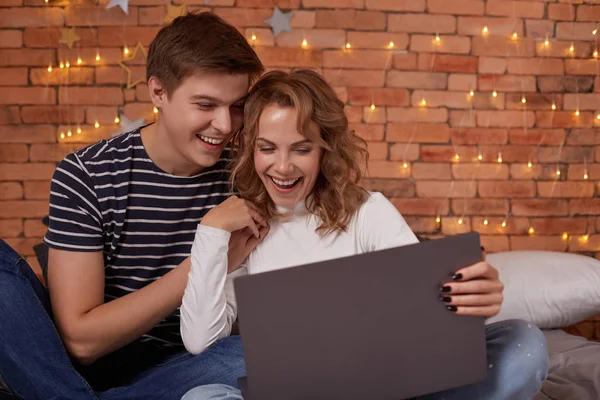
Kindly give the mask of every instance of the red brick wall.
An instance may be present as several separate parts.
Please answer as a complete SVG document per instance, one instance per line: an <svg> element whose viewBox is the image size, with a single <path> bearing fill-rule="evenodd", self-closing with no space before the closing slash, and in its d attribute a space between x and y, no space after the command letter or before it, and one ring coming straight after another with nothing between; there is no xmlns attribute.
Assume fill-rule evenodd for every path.
<svg viewBox="0 0 600 400"><path fill-rule="evenodd" d="M187 0L188 9L213 10L239 28L254 45L265 65L276 68L319 67L345 102L353 128L368 141L371 158L369 187L383 191L396 204L417 233L433 236L478 230L488 250L543 249L580 252L600 257L600 133L596 116L600 108L600 71L594 53L598 41L593 32L600 18L599 0L545 1L459 0L213 0ZM119 111L130 119L155 117L144 85L126 89L127 75L119 64L125 44L132 50L139 41L146 48L162 24L166 11L165 0L131 0L127 16L120 8L104 9L107 1L23 0L0 0L0 234L26 256L33 256L32 246L40 241L45 229L39 220L48 212L49 181L57 160L76 148L109 135L119 128L114 119ZM264 21L271 16L274 5L293 12L292 32L283 32L276 39ZM58 43L60 27L75 27L80 39L71 49ZM125 64L132 68L132 80L143 76L143 56ZM59 63L69 61L72 67L60 69ZM71 129L72 136L59 139Z"/></svg>

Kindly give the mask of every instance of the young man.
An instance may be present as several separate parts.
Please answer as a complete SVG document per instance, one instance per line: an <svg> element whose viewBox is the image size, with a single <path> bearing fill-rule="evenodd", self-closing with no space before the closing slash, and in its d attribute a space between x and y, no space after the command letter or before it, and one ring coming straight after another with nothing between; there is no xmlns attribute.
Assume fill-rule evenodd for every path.
<svg viewBox="0 0 600 400"><path fill-rule="evenodd" d="M160 111L159 122L108 140L104 140L68 155L59 165L52 180L50 203L50 223L45 242L49 247L48 293L25 262L5 242L0 242L0 375L15 393L25 399L179 399L189 388L208 383L236 384L236 379L245 374L239 336L226 337L199 355L193 357L182 348L178 314L190 266L189 255L197 225L206 212L228 197L230 190L226 173L227 153L222 153L228 141L241 127L244 100L250 84L263 72L263 66L243 36L234 28L212 13L182 16L160 31L150 47L147 62L147 77L152 102ZM229 259L232 267L240 264L258 242L252 232L243 231L232 237Z"/></svg>

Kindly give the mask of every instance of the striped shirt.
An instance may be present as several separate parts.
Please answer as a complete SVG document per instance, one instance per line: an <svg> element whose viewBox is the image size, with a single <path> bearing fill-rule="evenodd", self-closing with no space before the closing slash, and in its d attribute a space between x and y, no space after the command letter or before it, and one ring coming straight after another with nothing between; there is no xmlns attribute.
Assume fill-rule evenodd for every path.
<svg viewBox="0 0 600 400"><path fill-rule="evenodd" d="M178 265L189 255L198 223L205 214L228 197L230 190L226 168L228 160L225 152L215 165L192 177L175 176L165 172L152 162L145 150L138 129L86 147L68 155L58 166L52 180L50 198L50 224L44 241L50 248L84 252L102 252L105 266L105 301L111 301L148 285ZM140 339L144 341L153 341L165 346L181 345L179 308Z"/></svg>

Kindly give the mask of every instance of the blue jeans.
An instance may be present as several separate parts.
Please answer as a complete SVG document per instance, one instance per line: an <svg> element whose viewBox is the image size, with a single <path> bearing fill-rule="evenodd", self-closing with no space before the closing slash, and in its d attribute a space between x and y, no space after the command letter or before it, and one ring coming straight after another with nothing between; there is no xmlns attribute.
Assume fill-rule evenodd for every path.
<svg viewBox="0 0 600 400"><path fill-rule="evenodd" d="M486 379L482 382L428 395L418 397L418 400L523 400L533 398L541 388L542 383L546 378L548 367L548 357L545 337L537 327L520 320L509 320L499 322L486 326L486 333L488 372ZM213 384L197 387L186 393L182 400L242 400L241 392L236 387L220 384Z"/></svg>
<svg viewBox="0 0 600 400"><path fill-rule="evenodd" d="M183 351L181 346L171 350L137 341L100 359L89 366L81 366L69 357L53 322L48 292L25 261L0 238L0 375L17 396L29 400L126 400L145 399L178 400L189 390L197 386L218 383L237 387L237 378L246 375L240 336L232 336L224 338L199 355L195 356Z"/></svg>

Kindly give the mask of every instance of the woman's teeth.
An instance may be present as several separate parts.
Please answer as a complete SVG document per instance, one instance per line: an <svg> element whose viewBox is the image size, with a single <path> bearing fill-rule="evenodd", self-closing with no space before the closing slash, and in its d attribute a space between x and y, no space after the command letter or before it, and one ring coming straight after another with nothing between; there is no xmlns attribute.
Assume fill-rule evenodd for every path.
<svg viewBox="0 0 600 400"><path fill-rule="evenodd" d="M277 186L288 187L293 186L294 184L298 182L300 178L298 178L291 180L280 180L273 177L271 177L271 178L275 184L279 185Z"/></svg>
<svg viewBox="0 0 600 400"><path fill-rule="evenodd" d="M223 139L217 139L211 138L201 135L197 135L198 138L207 143L214 145L218 145L222 143L223 141Z"/></svg>

